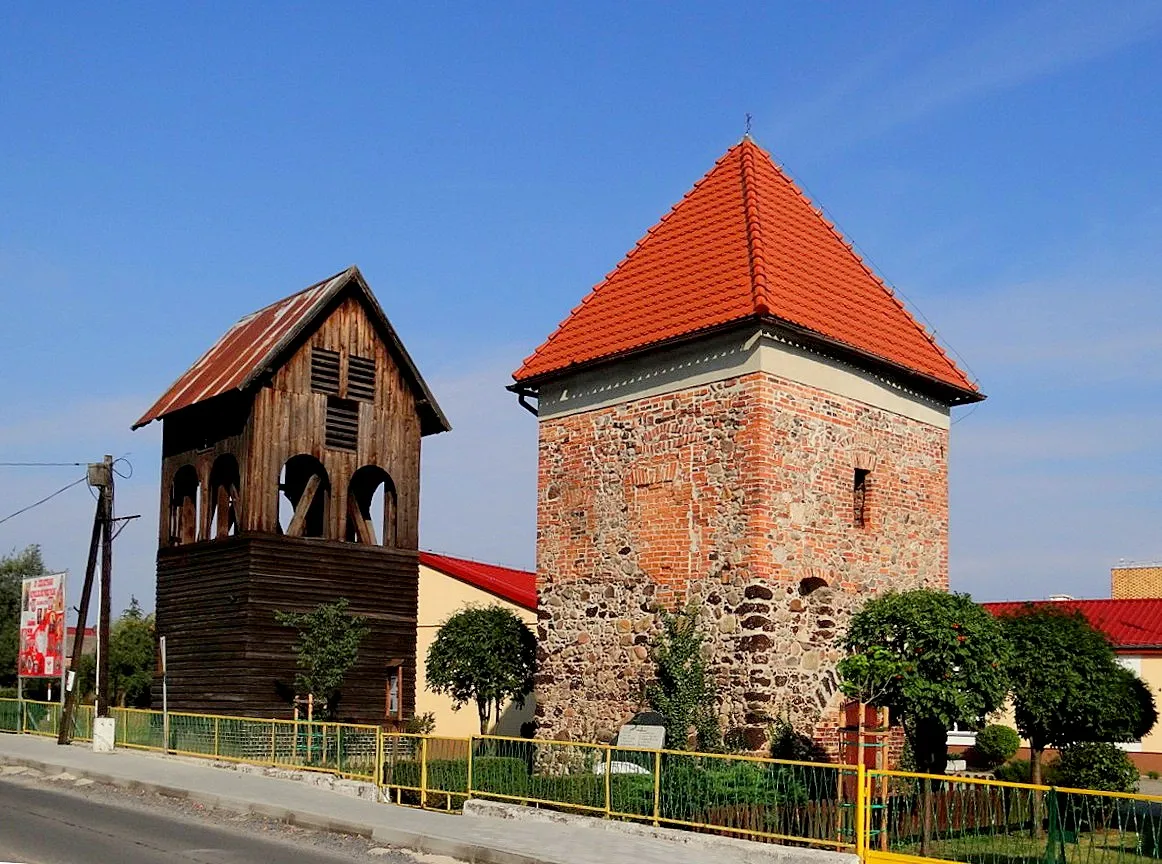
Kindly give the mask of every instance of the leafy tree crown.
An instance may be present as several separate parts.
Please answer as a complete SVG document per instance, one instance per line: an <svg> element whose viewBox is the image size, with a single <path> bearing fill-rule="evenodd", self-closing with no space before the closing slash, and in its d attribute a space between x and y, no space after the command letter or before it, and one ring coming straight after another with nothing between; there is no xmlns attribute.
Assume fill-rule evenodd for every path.
<svg viewBox="0 0 1162 864"><path fill-rule="evenodd" d="M488 717L498 713L511 698L520 707L532 690L536 663L536 639L531 630L514 612L498 605L464 608L442 623L426 657L426 678L428 687L435 692L447 694L458 708L468 703L476 704L483 734L487 731Z"/></svg>
<svg viewBox="0 0 1162 864"><path fill-rule="evenodd" d="M335 717L341 686L347 673L356 661L359 647L369 630L364 618L349 614L347 598L341 598L331 603L321 604L309 613L276 611L275 620L281 625L295 628L298 632L295 648L299 671L295 679L295 687L302 694L312 694L324 702L327 716Z"/></svg>

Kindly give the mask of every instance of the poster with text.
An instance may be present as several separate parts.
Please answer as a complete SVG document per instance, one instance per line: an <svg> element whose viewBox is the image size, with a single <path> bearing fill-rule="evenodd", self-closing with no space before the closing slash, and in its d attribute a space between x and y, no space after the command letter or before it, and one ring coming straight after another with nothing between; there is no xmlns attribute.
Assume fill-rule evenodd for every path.
<svg viewBox="0 0 1162 864"><path fill-rule="evenodd" d="M18 660L19 676L29 678L59 677L62 673L65 638L65 573L26 578L22 582Z"/></svg>

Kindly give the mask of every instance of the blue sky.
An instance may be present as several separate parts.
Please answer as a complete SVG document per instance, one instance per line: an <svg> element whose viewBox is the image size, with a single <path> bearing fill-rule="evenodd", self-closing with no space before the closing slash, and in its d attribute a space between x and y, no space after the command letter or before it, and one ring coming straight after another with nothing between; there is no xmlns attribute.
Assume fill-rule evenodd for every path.
<svg viewBox="0 0 1162 864"><path fill-rule="evenodd" d="M754 114L753 132L978 376L989 401L958 412L952 440L952 585L983 599L1039 597L1053 591L1104 597L1114 561L1162 558L1162 471L1156 445L1162 431L1162 166L1157 147L1162 134L1162 3L947 3L708 4L591 2L583 4L194 4L7 6L0 14L0 333L0 460L87 461L127 453L136 473L118 486L118 512L143 514L118 539L116 604L134 594L151 607L158 499L159 427L129 433L130 422L237 317L355 262L362 268L456 428L424 444L423 546L530 568L534 557L535 423L503 389L517 364L743 131L744 113ZM40 542L51 565L81 574L93 501L81 486L0 527L0 551ZM79 469L0 469L0 517L65 484Z"/></svg>

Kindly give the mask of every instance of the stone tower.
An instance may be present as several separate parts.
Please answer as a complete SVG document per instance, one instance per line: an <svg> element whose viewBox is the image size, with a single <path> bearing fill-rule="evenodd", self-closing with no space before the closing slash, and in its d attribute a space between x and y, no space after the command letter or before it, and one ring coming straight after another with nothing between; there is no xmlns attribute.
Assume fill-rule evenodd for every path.
<svg viewBox="0 0 1162 864"><path fill-rule="evenodd" d="M539 421L538 552L540 666L536 694L541 736L587 737L616 728L638 707L655 607L699 606L721 699L721 726L761 748L769 718L787 712L800 730L833 744L839 701L835 669L848 616L869 596L884 590L947 586L947 453L951 407L985 398L769 156L748 137L730 149L513 374L522 403L536 396Z"/></svg>

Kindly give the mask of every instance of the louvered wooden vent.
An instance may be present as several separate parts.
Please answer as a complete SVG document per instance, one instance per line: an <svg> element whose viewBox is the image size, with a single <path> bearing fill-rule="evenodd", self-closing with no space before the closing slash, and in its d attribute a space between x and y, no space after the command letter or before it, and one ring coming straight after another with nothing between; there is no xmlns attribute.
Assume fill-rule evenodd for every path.
<svg viewBox="0 0 1162 864"><path fill-rule="evenodd" d="M357 449L359 417L359 406L356 402L335 397L328 397L327 404L325 435L326 447L353 451Z"/></svg>
<svg viewBox="0 0 1162 864"><path fill-rule="evenodd" d="M348 387L347 394L350 398L374 401L376 378L375 360L351 355L348 361Z"/></svg>
<svg viewBox="0 0 1162 864"><path fill-rule="evenodd" d="M330 351L325 349L311 348L311 389L316 392L338 395L339 391L340 375L340 356L338 352Z"/></svg>

